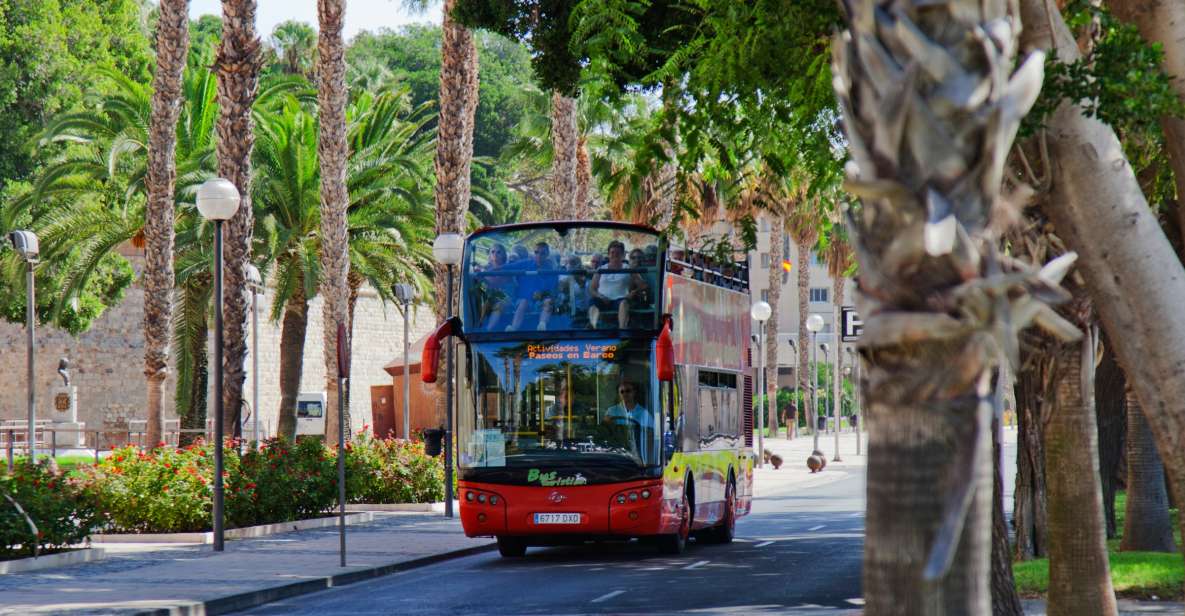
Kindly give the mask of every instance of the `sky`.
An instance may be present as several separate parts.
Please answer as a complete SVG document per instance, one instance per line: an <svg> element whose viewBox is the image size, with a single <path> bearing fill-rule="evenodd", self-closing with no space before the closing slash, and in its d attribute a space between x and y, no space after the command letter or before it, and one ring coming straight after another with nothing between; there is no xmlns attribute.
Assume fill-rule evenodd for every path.
<svg viewBox="0 0 1185 616"><path fill-rule="evenodd" d="M440 2L432 1L427 11L422 14L414 14L403 7L403 0L347 0L346 7L344 34L347 41L362 30L376 30L380 28L392 28L411 23L439 23L441 18ZM276 25L290 19L308 23L316 27L317 23L316 0L258 0L256 28L261 37L266 40ZM221 0L192 0L190 4L190 16L195 19L204 14L220 15L221 11Z"/></svg>

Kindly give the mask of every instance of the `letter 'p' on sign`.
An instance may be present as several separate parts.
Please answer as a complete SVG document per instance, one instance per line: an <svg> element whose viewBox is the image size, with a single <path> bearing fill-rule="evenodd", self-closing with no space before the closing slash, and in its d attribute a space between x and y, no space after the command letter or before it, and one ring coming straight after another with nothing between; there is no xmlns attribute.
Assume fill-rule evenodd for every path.
<svg viewBox="0 0 1185 616"><path fill-rule="evenodd" d="M856 312L854 307L848 306L841 306L842 342L854 342L858 340L863 328L863 323Z"/></svg>

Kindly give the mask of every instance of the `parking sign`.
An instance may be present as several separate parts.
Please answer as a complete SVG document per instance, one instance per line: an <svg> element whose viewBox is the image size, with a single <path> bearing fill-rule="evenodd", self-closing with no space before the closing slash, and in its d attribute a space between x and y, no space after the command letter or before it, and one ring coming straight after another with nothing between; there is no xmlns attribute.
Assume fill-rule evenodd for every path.
<svg viewBox="0 0 1185 616"><path fill-rule="evenodd" d="M858 340L863 328L863 323L856 311L854 307L850 306L841 306L842 342L853 342Z"/></svg>

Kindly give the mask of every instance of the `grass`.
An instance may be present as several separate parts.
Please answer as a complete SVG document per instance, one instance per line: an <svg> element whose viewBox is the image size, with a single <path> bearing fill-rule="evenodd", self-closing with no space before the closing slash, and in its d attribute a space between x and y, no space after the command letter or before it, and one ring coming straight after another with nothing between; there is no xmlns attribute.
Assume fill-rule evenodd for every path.
<svg viewBox="0 0 1185 616"><path fill-rule="evenodd" d="M57 463L60 469L65 470L71 470L78 466L90 464L94 464L94 457L89 455L63 455L56 458ZM26 456L18 456L13 460L17 464L22 464L26 460ZM40 455L36 456L39 462L49 457ZM1 460L0 467L4 464Z"/></svg>
<svg viewBox="0 0 1185 616"><path fill-rule="evenodd" d="M1111 576L1116 594L1121 597L1139 599L1181 600L1183 596L1182 590L1185 585L1185 564L1180 551L1172 553L1146 552L1119 552L1121 536L1107 542ZM1019 594L1029 597L1045 596L1049 582L1049 559L1034 560L1014 563L1014 574ZM1118 533L1122 534L1125 512L1125 493L1119 492L1116 499L1116 518ZM1177 547L1181 547L1181 539L1178 509L1171 509L1170 513Z"/></svg>

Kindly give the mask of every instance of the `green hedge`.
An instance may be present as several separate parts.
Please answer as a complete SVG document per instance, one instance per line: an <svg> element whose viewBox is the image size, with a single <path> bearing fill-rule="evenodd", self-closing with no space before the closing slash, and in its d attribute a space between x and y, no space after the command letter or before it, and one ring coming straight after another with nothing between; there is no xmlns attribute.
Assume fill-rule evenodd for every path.
<svg viewBox="0 0 1185 616"><path fill-rule="evenodd" d="M210 529L212 510L213 450L210 444L200 443L179 449L162 448L146 453L130 446L117 450L97 465L78 469L87 497L99 507L107 532L136 532L153 533L202 531ZM241 455L230 443L223 449L226 516L228 527L240 527L316 517L329 512L337 502L336 452L315 439L300 439L296 445L278 438L263 442L258 450ZM364 432L347 445L347 499L351 502L407 503L439 501L443 495L443 467L439 459L425 456L422 444L392 439L376 439Z"/></svg>
<svg viewBox="0 0 1185 616"><path fill-rule="evenodd" d="M61 550L83 541L101 521L93 501L88 496L79 481L47 467L45 461L35 465L17 464L10 475L0 475L0 491L9 498L0 495L0 560L4 560L33 556L35 545L42 554ZM33 521L37 529L36 541L28 519ZM19 504L25 515L20 513L9 499Z"/></svg>

